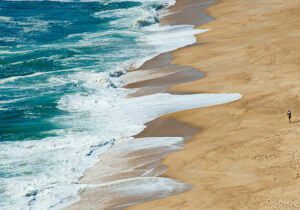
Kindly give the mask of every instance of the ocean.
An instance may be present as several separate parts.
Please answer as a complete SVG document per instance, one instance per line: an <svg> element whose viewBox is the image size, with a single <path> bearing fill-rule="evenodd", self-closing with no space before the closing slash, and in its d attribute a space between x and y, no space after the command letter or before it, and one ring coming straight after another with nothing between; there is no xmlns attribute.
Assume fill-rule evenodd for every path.
<svg viewBox="0 0 300 210"><path fill-rule="evenodd" d="M63 1L0 1L0 203L0 209L59 209L79 199L78 191L86 187L78 181L85 171L97 162L97 157L122 141L130 139L145 128L145 123L163 114L188 108L199 107L196 96L173 96L169 94L159 94L136 98L125 97L134 91L122 88L123 80L119 77L132 68L138 68L146 61L161 53L177 49L195 42L194 34L204 31L195 29L193 25L163 26L159 25L159 18L168 13L166 8L176 3L171 0L137 0L131 1L113 0L86 1L67 0ZM235 99L227 99L225 95L222 102ZM209 98L204 105L210 105Z"/></svg>
<svg viewBox="0 0 300 210"><path fill-rule="evenodd" d="M159 15L163 14L165 8L176 2L169 1L79 1L0 1L0 167L0 208L11 209L59 208L61 203L75 194L81 186L77 181L84 171L97 162L97 155L120 139L127 137L143 129L143 124L136 123L134 118L121 121L119 116L124 117L126 107L120 107L119 101L131 91L121 88L123 82L118 78L130 68L139 67L143 62L162 52L169 51L195 42L193 26L158 26ZM113 115L108 113L112 108L116 109ZM170 35L175 40L169 41Z"/></svg>

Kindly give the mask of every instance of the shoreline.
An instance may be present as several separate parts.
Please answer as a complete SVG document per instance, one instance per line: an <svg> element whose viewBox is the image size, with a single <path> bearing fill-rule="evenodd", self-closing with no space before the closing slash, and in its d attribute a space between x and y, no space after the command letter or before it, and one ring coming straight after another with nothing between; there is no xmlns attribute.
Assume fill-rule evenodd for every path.
<svg viewBox="0 0 300 210"><path fill-rule="evenodd" d="M154 124L150 122L146 124L148 128L157 129L158 135L153 135L153 131L148 137L147 132L142 132L135 136L136 144L148 144L153 143L141 150L137 149L128 148L120 153L120 148L127 146L124 143L118 146L119 148L99 156L99 160L97 164L88 170L79 181L83 184L89 184L91 187L80 192L80 200L66 207L66 209L79 209L87 207L100 209L123 208L143 202L180 193L185 192L192 188L189 184L179 182L175 180L161 177L161 174L168 169L161 163L163 157L175 151L181 150L185 142L198 130L192 126L181 123L174 119L169 118ZM167 90L170 86L202 78L204 74L188 65L178 65L170 64L173 60L171 52L162 53L155 57L145 62L140 68L130 71L122 76L125 81L125 88L138 88L137 92L128 96L138 97L156 93L162 93L185 94L187 92ZM151 180L157 189L152 192L146 192L146 195L139 195L134 192L124 196L129 193L120 187L122 186L133 188L138 187L135 191L139 191L138 185L144 185ZM105 167L110 167L110 165L115 165L112 171L112 176L102 177L103 169L106 173ZM118 173L121 164L133 169L130 173ZM206 0L200 4L198 9L204 9L215 0ZM205 17L201 22L211 20L204 11L198 17ZM166 143L162 144L155 140L155 137L164 138ZM168 20L163 21L169 17L168 15L162 18L162 25L168 24ZM176 132L169 132L170 126L176 128ZM138 81L132 81L136 75ZM99 196L104 200L97 201ZM143 178L144 173L150 174ZM122 195L116 196L115 191ZM174 8L176 4L167 9ZM160 128L165 126L165 130ZM183 47L193 46L194 44ZM135 144L131 141L129 144ZM114 156L113 160L109 159ZM213 104L220 102L212 102Z"/></svg>
<svg viewBox="0 0 300 210"><path fill-rule="evenodd" d="M123 78L125 80L125 84L124 88L132 89L136 89L138 90L128 97L135 97L148 95L158 93L186 94L186 92L174 91L167 90L168 88L174 85L199 79L203 78L205 74L189 66L182 66L171 64L172 58L171 52L166 52L168 53L163 53L148 61L137 70L131 71L124 75ZM137 77L135 76L139 75L139 80L133 82L131 78ZM126 80L130 81L127 85Z"/></svg>
<svg viewBox="0 0 300 210"><path fill-rule="evenodd" d="M223 0L208 8L208 13L217 19L200 26L211 29L211 31L197 35L197 40L205 44L180 49L173 52L174 60L171 64L189 65L204 72L206 76L199 80L172 86L168 90L197 93L202 92L216 93L225 92L240 92L244 97L240 100L231 103L197 109L178 112L166 115L151 123L170 118L193 126L199 130L185 146L183 150L172 153L164 158L163 163L169 168L162 176L188 183L194 186L190 191L164 198L132 206L127 209L296 209L300 208L299 190L300 164L300 145L297 140L300 133L298 117L289 125L285 112L289 109L297 115L297 109L300 105L298 94L300 90L298 86L300 59L297 51L300 45L299 39L300 29L299 24L300 4L296 0L280 2L273 0L266 2L238 2L231 0ZM149 128L143 131L148 133L155 132Z"/></svg>

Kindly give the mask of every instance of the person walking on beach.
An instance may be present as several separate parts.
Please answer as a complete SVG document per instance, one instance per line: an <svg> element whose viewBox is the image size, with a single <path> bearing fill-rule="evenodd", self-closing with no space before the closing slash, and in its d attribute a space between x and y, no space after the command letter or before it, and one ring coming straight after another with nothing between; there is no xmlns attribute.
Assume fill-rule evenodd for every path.
<svg viewBox="0 0 300 210"><path fill-rule="evenodd" d="M289 121L290 124L291 122L291 112L292 111L288 110L287 114Z"/></svg>

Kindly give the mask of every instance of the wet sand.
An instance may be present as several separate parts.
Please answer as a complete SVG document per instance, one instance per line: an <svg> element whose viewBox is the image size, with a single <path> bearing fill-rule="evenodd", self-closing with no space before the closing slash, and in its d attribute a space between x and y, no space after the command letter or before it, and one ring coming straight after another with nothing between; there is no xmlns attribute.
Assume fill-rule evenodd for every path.
<svg viewBox="0 0 300 210"><path fill-rule="evenodd" d="M168 115L152 122L154 124L171 117L181 122L191 125L199 130L185 146L183 150L167 155L162 163L169 168L163 176L191 184L193 188L187 192L129 207L129 209L300 209L300 145L299 141L300 129L300 88L299 84L300 76L300 20L300 2L296 0L243 1L223 0L209 8L207 12L217 20L202 25L201 28L210 28L211 31L197 35L198 41L203 44L178 50L173 53L174 60L171 64L184 65L190 65L194 68L205 72L205 77L199 80L175 85L168 89L172 91L183 91L195 93L208 93L239 92L244 96L241 100L227 104L180 112ZM291 109L293 116L293 123L289 123L286 115L287 109ZM158 133L157 128L148 127L144 132L151 136L151 132Z"/></svg>
<svg viewBox="0 0 300 210"><path fill-rule="evenodd" d="M173 59L170 51L166 53L163 53L148 61L143 64L139 69L131 71L126 74L122 76L124 83L124 87L127 88L138 89L135 93L131 94L130 97L137 97L139 96L165 92L176 94L182 94L182 91L172 91L168 90L168 87L178 84L190 81L197 80L203 77L204 73L200 72L196 69L189 66L170 64Z"/></svg>
<svg viewBox="0 0 300 210"><path fill-rule="evenodd" d="M161 163L165 156L171 153L182 149L182 147L187 140L199 130L191 125L189 125L170 118L153 123L149 122L146 126L152 131L149 134L147 129L129 141L119 143L103 154L99 156L99 162L93 167L85 172L84 176L80 180L80 184L88 184L89 188L83 190L79 193L80 197L79 201L65 209L121 209L136 204L176 194L185 192L191 189L191 185L161 176L168 168ZM128 97L135 97L164 92L180 94L185 94L185 92L167 90L170 86L199 79L203 77L204 73L200 72L189 65L182 65L170 64L173 61L172 54L168 52L159 55L143 64L139 69L131 71L122 76L125 88L138 88L137 92ZM201 11L211 4L211 0L202 0L198 10L201 23L210 20L206 13ZM158 138L148 138L150 137L160 137ZM206 1L210 4L204 4ZM167 137L163 140L161 137Z"/></svg>
<svg viewBox="0 0 300 210"><path fill-rule="evenodd" d="M106 184L81 192L81 201L72 206L71 209L107 209L129 207L129 209L300 209L299 189L300 181L300 146L298 138L300 131L300 113L297 109L300 105L299 69L300 61L298 50L300 46L300 2L295 0L245 1L224 0L206 10L213 18L206 18L214 21L201 25L201 29L208 28L212 31L197 35L198 44L175 51L171 56L174 60L170 59L170 54L166 56L163 63L159 58L141 70L132 73L138 79L127 86L133 88L143 87L139 95L168 91L196 93L228 93L239 92L244 96L241 100L227 104L185 111L167 115L148 123L148 127L136 137L163 136L184 136L186 140L192 135L188 142L178 140L178 142L163 148L152 139L153 146L143 150L130 150L122 154L117 150L100 157L101 164L94 166L81 181L90 184ZM174 15L165 17L161 22L175 20L176 14L181 14L181 23L203 24L196 21L198 0L183 1L179 0L171 9ZM205 77L201 76L195 80L184 78L184 71L179 71L178 66L185 66L196 73L195 69L205 73ZM149 182L156 183L162 177L167 185L154 185L155 190L142 194L138 194L140 187L147 188ZM285 112L290 108L293 115L293 123L289 123ZM103 166L109 166L110 176L102 176ZM130 172L119 174L123 167L134 169ZM151 173L141 179L140 177L150 169ZM114 162L108 161L111 156L117 157ZM139 141L147 143L148 139L140 138ZM179 149L186 142L183 150ZM160 162L164 157L163 166Z"/></svg>

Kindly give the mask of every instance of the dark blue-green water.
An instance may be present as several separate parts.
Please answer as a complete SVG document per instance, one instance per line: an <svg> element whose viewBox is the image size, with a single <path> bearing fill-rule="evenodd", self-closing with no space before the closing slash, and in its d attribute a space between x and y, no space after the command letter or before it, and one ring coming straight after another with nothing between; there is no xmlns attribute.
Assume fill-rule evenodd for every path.
<svg viewBox="0 0 300 210"><path fill-rule="evenodd" d="M54 116L64 114L55 107L57 101L62 95L76 91L81 91L80 87L72 81L54 82L48 80L57 77L65 77L77 71L91 71L96 72L113 70L122 62L134 58L137 54L129 49L139 47L136 39L139 35L138 28L131 30L127 27L135 27L134 22L130 24L118 24L118 21L129 18L128 22L137 20L131 19L124 14L113 15L114 11L120 11L132 8L139 8L142 4L138 2L119 2L105 3L93 2L89 3L51 2L0 2L0 30L1 34L0 43L0 141L11 141L31 139L40 139L49 135L47 131L64 127L48 120ZM48 74L33 75L46 72ZM134 33L122 33L123 31L128 32Z"/></svg>
<svg viewBox="0 0 300 210"><path fill-rule="evenodd" d="M162 26L158 24L159 10L175 2L149 0L139 1L102 0L96 1L67 1L0 1L0 209L60 209L64 203L82 187L77 181L84 171L97 162L97 155L118 142L139 132L144 128L143 124L153 116L150 110L151 117L145 118L143 114L144 108L137 102L129 102L124 99L130 91L122 88L123 82L119 77L131 68L140 66L143 62L162 52L169 51L195 42L193 26Z"/></svg>

